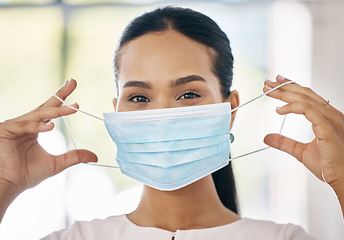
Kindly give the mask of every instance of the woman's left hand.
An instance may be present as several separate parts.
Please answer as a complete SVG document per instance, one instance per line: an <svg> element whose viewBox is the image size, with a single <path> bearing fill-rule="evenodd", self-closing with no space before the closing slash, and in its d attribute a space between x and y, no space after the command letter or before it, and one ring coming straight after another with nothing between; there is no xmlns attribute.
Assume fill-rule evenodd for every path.
<svg viewBox="0 0 344 240"><path fill-rule="evenodd" d="M277 108L276 112L282 115L291 113L304 115L312 124L312 127L315 137L310 143L302 143L278 134L270 134L265 137L264 142L268 145L288 153L292 155L307 167L315 176L321 180L325 180L336 192L339 191L342 195L344 191L344 114L333 107L324 99L318 95L311 89L292 83L284 86L268 94L268 96L281 100L288 103L281 108ZM277 75L277 82L265 81L264 92L265 92L289 80Z"/></svg>

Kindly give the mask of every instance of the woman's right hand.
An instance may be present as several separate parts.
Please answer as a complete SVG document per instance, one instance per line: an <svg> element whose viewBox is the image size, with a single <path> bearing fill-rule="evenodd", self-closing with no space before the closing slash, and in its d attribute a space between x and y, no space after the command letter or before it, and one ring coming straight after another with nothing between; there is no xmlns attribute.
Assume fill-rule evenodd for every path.
<svg viewBox="0 0 344 240"><path fill-rule="evenodd" d="M13 199L22 192L27 189L35 186L44 180L56 174L73 165L80 163L93 162L97 162L97 156L92 152L85 150L74 150L58 156L52 155L46 152L37 142L38 133L52 130L55 126L50 120L56 118L72 114L76 111L66 106L61 106L61 102L53 96L43 104L34 110L21 116L0 123L0 203L1 213L4 214L8 206ZM55 94L64 100L73 92L76 87L76 80L70 80ZM78 104L74 104L74 108L78 108ZM2 217L0 213L0 222Z"/></svg>

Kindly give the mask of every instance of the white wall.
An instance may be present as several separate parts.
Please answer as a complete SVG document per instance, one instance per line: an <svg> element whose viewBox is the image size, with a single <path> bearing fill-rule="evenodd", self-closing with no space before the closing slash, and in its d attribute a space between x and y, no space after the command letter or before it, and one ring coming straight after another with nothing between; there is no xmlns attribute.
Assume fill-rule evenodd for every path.
<svg viewBox="0 0 344 240"><path fill-rule="evenodd" d="M309 86L324 98L329 99L331 104L340 110L344 112L344 78L341 72L344 64L344 1L276 1L272 6L270 11L269 44L269 59L268 67L269 75L273 76L278 73L294 80L302 85ZM317 179L307 171L299 172L294 169L283 170L290 172L293 179L297 179L298 183L306 186L304 189L306 196L305 198L300 197L300 186L295 193L289 191L292 196L300 201L305 201L304 206L301 202L297 207L305 206L305 209L299 209L301 213L306 212L306 223L299 223L306 228L307 232L319 239L328 239L335 240L344 239L344 226L340 207L335 194L329 186ZM299 125L302 119L292 119L292 128L287 130L287 136L294 136L298 140L303 141L299 138L313 138L312 133L304 129L295 132L295 127ZM280 206L292 204L288 198L278 199L275 204ZM296 181L286 180L291 187ZM285 195L289 193L283 189Z"/></svg>
<svg viewBox="0 0 344 240"><path fill-rule="evenodd" d="M325 1L327 2L309 3L304 4L311 11L313 28L312 67L312 87L321 95L326 99L329 99L332 105L343 112L344 110L344 76L342 72L344 66L344 62L343 58L344 54L344 1ZM308 181L309 230L320 239L344 239L344 226L338 202L334 193L329 186L323 184L309 176Z"/></svg>

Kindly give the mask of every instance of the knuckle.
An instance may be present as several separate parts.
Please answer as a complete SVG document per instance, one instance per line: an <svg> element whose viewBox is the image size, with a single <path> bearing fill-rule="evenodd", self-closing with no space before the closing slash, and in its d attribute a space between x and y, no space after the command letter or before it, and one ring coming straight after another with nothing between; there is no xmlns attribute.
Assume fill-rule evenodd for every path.
<svg viewBox="0 0 344 240"><path fill-rule="evenodd" d="M77 164L75 163L80 163L81 161L81 155L80 151L72 151L70 156L71 162L69 163Z"/></svg>
<svg viewBox="0 0 344 240"><path fill-rule="evenodd" d="M306 94L311 94L315 92L309 87L304 87L304 90Z"/></svg>
<svg viewBox="0 0 344 240"><path fill-rule="evenodd" d="M25 120L18 122L18 126L23 127L24 127L30 124L30 122L26 120Z"/></svg>
<svg viewBox="0 0 344 240"><path fill-rule="evenodd" d="M295 143L294 144L294 157L295 155L297 159L302 159L302 155L301 157L302 151L302 145Z"/></svg>
<svg viewBox="0 0 344 240"><path fill-rule="evenodd" d="M284 139L281 137L280 136L277 140L277 144L278 148L281 148L282 145L283 147Z"/></svg>
<svg viewBox="0 0 344 240"><path fill-rule="evenodd" d="M65 100L65 96L64 98L63 94L61 94L62 89L60 89L51 97L54 98L59 101L61 101L57 98L63 99L61 100Z"/></svg>
<svg viewBox="0 0 344 240"><path fill-rule="evenodd" d="M300 98L301 101L304 102L308 102L312 99L310 97L305 95L301 95Z"/></svg>
<svg viewBox="0 0 344 240"><path fill-rule="evenodd" d="M302 102L301 105L302 108L306 111L312 110L313 109L313 105L311 103L307 102Z"/></svg>
<svg viewBox="0 0 344 240"><path fill-rule="evenodd" d="M287 92L285 91L283 91L278 89L274 91L278 91L279 96L280 94L281 100L288 100L289 96Z"/></svg>

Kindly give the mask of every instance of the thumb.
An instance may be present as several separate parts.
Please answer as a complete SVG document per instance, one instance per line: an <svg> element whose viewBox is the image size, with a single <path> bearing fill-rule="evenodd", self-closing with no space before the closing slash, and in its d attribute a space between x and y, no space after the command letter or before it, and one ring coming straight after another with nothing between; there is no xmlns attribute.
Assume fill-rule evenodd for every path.
<svg viewBox="0 0 344 240"><path fill-rule="evenodd" d="M54 173L56 174L62 171L71 166L81 163L93 162L97 162L98 161L98 157L93 152L86 150L73 150L61 155L55 156L55 164Z"/></svg>
<svg viewBox="0 0 344 240"><path fill-rule="evenodd" d="M300 160L302 156L302 152L305 146L305 144L286 137L279 134L268 134L264 139L264 143L274 148L278 149L287 153L293 156L299 160Z"/></svg>

